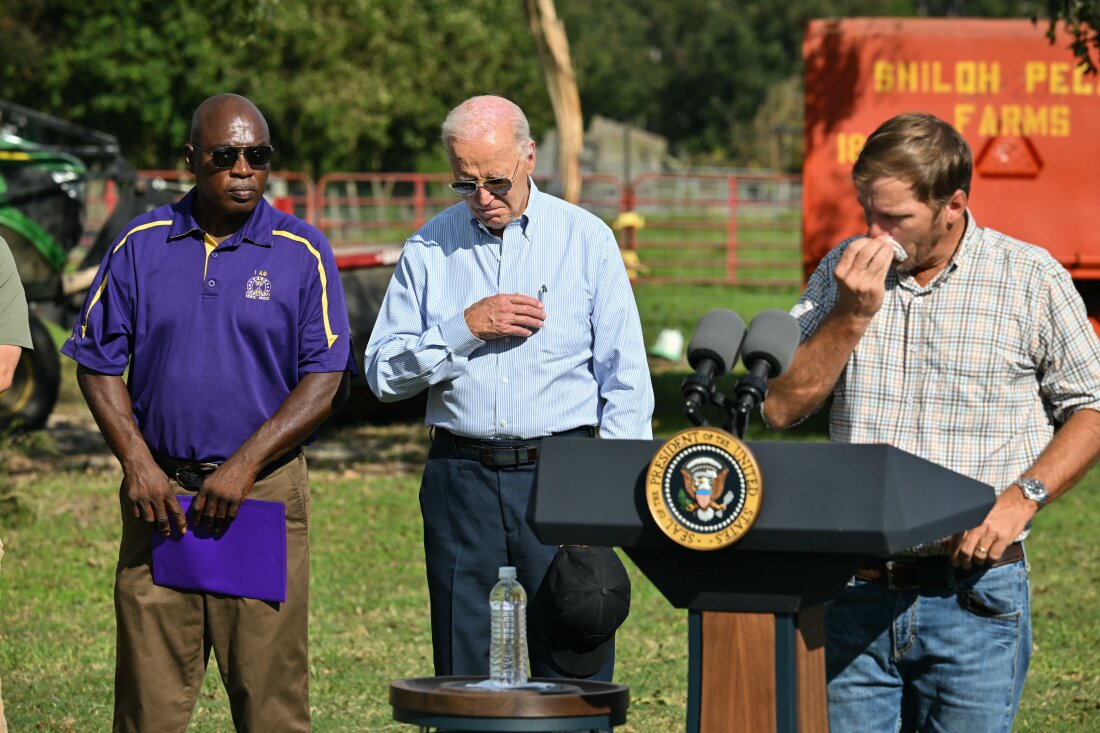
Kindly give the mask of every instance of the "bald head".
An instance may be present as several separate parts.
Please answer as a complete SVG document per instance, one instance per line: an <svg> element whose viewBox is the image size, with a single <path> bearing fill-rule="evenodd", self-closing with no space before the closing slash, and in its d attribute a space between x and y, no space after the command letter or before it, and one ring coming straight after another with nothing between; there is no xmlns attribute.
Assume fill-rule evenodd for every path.
<svg viewBox="0 0 1100 733"><path fill-rule="evenodd" d="M269 129L266 120L258 108L248 98L232 93L221 93L208 98L197 107L192 118L190 136L190 143L200 145L208 145L214 141L207 139L213 128L223 128L228 120L236 119L255 124L266 140L270 140Z"/></svg>
<svg viewBox="0 0 1100 733"><path fill-rule="evenodd" d="M451 150L455 141L480 141L498 144L513 143L520 155L526 155L531 148L532 140L528 121L522 110L511 101L499 96L484 95L470 98L451 110L442 126L441 136L447 151Z"/></svg>
<svg viewBox="0 0 1100 733"><path fill-rule="evenodd" d="M196 190L194 212L196 221L206 232L216 236L229 236L241 227L262 199L269 175L271 146L268 125L257 107L247 99L237 94L217 94L200 104L193 115L190 142L183 146L184 158L188 170L195 175ZM265 148L261 154L248 153L253 148Z"/></svg>

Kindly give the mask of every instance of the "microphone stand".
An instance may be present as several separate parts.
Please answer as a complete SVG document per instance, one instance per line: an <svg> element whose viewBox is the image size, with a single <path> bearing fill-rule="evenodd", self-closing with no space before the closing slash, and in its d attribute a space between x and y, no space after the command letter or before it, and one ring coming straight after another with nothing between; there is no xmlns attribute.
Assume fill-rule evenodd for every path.
<svg viewBox="0 0 1100 733"><path fill-rule="evenodd" d="M743 439L748 427L753 409L761 404L764 400L768 389L766 379L754 368L737 382L735 390L737 396L729 410L729 423L733 424L733 429L727 428L731 433L735 431L738 438Z"/></svg>
<svg viewBox="0 0 1100 733"><path fill-rule="evenodd" d="M743 426L737 416L738 410L736 400L732 399L726 395L716 391L715 397L713 403L722 409L726 413L726 417L722 424L722 429L735 435L742 439L747 422Z"/></svg>
<svg viewBox="0 0 1100 733"><path fill-rule="evenodd" d="M721 428L743 440L748 427L753 407L761 401L760 395L766 392L766 384L763 379L750 375L743 378L737 383L737 397L731 398L720 391L711 383L694 375L685 379L685 383L691 382L696 392L707 395L709 402L723 410L726 415ZM685 400L683 414L695 427L707 427L709 424L702 411L705 401L698 404Z"/></svg>
<svg viewBox="0 0 1100 733"><path fill-rule="evenodd" d="M713 402L717 393L711 375L697 372L685 378L681 388L684 397L683 412L684 417L696 427L704 427L709 425L703 414L703 407L709 402ZM699 397L699 401L693 401L689 397L694 395Z"/></svg>

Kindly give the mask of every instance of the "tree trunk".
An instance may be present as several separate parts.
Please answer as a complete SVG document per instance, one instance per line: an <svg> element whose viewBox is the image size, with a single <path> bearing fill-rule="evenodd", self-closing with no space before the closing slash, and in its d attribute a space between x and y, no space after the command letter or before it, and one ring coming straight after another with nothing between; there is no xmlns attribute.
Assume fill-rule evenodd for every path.
<svg viewBox="0 0 1100 733"><path fill-rule="evenodd" d="M564 27L558 18L553 0L527 0L528 16L544 73L558 131L559 143L559 159L558 170L561 181L563 199L577 204L581 194L580 156L583 146L583 121L577 85L571 62L568 42Z"/></svg>

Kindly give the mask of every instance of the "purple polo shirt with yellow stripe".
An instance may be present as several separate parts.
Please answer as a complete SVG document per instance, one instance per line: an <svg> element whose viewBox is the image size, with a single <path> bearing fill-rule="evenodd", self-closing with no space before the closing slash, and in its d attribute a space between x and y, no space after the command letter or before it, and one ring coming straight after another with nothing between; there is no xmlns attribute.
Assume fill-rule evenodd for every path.
<svg viewBox="0 0 1100 733"><path fill-rule="evenodd" d="M74 331L60 351L85 367L104 374L122 375L129 366L128 386L136 422L151 449L178 459L223 462L273 414L306 373L352 370L348 316L334 258L326 238L313 226L260 201L243 227L212 250L192 215L194 189L180 201L137 217L125 228L102 263Z"/></svg>

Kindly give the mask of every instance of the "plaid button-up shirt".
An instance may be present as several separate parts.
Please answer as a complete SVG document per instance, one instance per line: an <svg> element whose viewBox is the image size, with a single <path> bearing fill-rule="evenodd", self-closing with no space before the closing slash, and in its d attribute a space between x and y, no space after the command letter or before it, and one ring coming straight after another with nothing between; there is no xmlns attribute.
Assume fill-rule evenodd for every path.
<svg viewBox="0 0 1100 733"><path fill-rule="evenodd" d="M1100 410L1100 342L1088 321L1083 303L1066 270L1045 250L978 226L968 210L966 231L949 265L923 288L909 275L888 274L884 303L850 357L835 387L830 416L830 437L841 443L887 443L995 487L998 494L1026 472L1049 442L1056 427L1081 408ZM850 239L834 248L821 262L792 312L799 322L803 341L816 331L838 298L834 270Z"/></svg>

